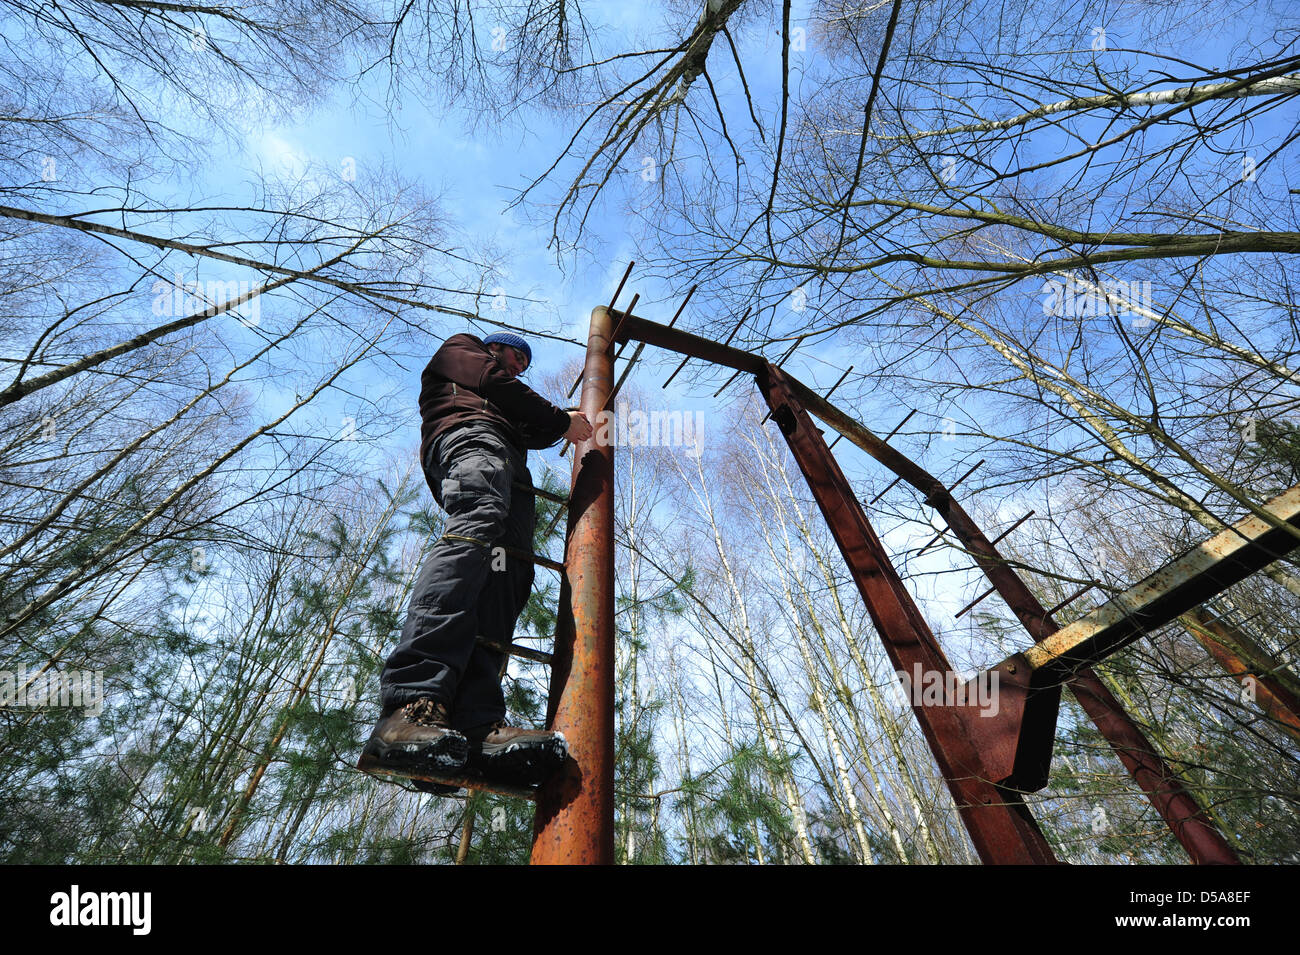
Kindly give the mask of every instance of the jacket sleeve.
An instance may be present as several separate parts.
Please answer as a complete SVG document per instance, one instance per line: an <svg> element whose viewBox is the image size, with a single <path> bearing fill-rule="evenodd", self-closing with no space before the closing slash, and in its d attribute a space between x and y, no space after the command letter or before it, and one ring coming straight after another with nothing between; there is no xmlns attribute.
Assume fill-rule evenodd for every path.
<svg viewBox="0 0 1300 955"><path fill-rule="evenodd" d="M567 432L570 422L568 414L518 380L507 377L503 371L492 365L484 374L478 392L495 406L528 437L531 447L546 447L552 444ZM540 445L531 444L533 440L542 441Z"/></svg>
<svg viewBox="0 0 1300 955"><path fill-rule="evenodd" d="M436 375L469 389L493 404L500 413L527 436L530 447L543 448L551 445L568 431L569 415L517 379L509 377L486 353L482 342L467 334L458 334L447 339L435 355L431 365Z"/></svg>

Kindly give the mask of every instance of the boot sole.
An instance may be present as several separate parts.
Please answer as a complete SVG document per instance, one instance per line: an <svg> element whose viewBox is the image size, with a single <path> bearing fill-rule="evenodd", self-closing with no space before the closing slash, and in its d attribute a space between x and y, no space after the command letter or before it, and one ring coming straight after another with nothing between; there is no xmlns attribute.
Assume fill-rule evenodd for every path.
<svg viewBox="0 0 1300 955"><path fill-rule="evenodd" d="M459 774L465 772L463 767L452 770L435 770L426 765L411 766L391 761L385 762L371 752L363 750L357 764L359 770L378 777L401 779L407 780L418 790L440 796L449 796L461 792L460 784L435 782L434 778L441 777L443 772Z"/></svg>
<svg viewBox="0 0 1300 955"><path fill-rule="evenodd" d="M468 758L468 741L460 734L449 734L433 741L417 741L389 744L373 737L367 742L357 767L363 769L390 767L412 769L452 770L464 768Z"/></svg>
<svg viewBox="0 0 1300 955"><path fill-rule="evenodd" d="M513 785L500 779L486 777L476 770L466 767L462 769L437 771L424 767L415 769L399 766L381 764L375 758L363 753L356 767L378 779L413 784L416 789L438 795L455 795L451 788L494 793L525 799L536 799L536 790L532 785Z"/></svg>
<svg viewBox="0 0 1300 955"><path fill-rule="evenodd" d="M410 782L417 790L439 796L452 796L461 792L462 787L454 784L435 783L427 780L411 778Z"/></svg>
<svg viewBox="0 0 1300 955"><path fill-rule="evenodd" d="M491 779L512 785L536 785L541 783L565 762L568 756L567 743L560 733L544 741L526 742L521 741L502 744L484 744L481 752L471 755L468 766Z"/></svg>

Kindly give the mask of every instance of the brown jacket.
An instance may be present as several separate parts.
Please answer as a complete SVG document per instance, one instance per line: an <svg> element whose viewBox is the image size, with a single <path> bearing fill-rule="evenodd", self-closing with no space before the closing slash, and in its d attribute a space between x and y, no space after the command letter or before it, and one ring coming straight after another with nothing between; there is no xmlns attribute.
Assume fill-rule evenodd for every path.
<svg viewBox="0 0 1300 955"><path fill-rule="evenodd" d="M421 460L427 453L430 445L440 434L471 421L485 421L494 425L504 438L525 454L528 448L540 449L552 445L568 431L569 415L516 379L508 377L481 340L463 332L449 337L437 351L422 374L419 404L422 420Z"/></svg>

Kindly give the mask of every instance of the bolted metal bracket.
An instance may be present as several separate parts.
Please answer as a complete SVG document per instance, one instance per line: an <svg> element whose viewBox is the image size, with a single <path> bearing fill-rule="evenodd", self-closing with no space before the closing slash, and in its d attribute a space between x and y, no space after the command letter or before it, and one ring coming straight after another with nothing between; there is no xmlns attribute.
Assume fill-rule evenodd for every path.
<svg viewBox="0 0 1300 955"><path fill-rule="evenodd" d="M985 701L991 689L992 705L966 705L956 707L966 724L968 733L977 742L986 767L997 784L1022 792L1033 792L1044 788L1048 782L1061 694L1061 684L1035 685L1035 672L1019 654L976 676L965 685L965 700Z"/></svg>

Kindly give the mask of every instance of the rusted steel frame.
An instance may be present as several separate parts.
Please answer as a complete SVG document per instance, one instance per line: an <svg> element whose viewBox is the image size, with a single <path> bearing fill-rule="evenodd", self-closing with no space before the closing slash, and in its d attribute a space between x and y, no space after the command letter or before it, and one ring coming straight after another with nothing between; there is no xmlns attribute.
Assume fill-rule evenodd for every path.
<svg viewBox="0 0 1300 955"><path fill-rule="evenodd" d="M1239 862L1234 850L1205 814L1180 777L1164 760L1137 724L1091 668L1080 669L1065 683L1195 864L1234 864ZM792 391L822 420L923 493L927 503L937 510L1036 643L1054 634L1060 628L980 529L937 479L871 433L867 428L792 379Z"/></svg>
<svg viewBox="0 0 1300 955"><path fill-rule="evenodd" d="M531 863L536 864L614 864L614 467L612 442L599 442L595 430L592 437L575 447L564 575L561 587L547 721L548 727L565 734L571 755L563 767L538 789ZM612 316L608 307L598 307L592 312L580 407L594 423L613 387Z"/></svg>
<svg viewBox="0 0 1300 955"><path fill-rule="evenodd" d="M1237 633L1233 627L1213 618L1199 606L1180 616L1180 621L1231 677L1240 681L1250 678L1254 681L1254 700L1276 725L1295 739L1300 741L1300 698L1272 674L1250 663L1240 655L1238 645L1244 635Z"/></svg>
<svg viewBox="0 0 1300 955"><path fill-rule="evenodd" d="M1195 863L1233 863L1238 861L1231 847L1211 823L1182 782L1146 738L1143 731L1089 667L1078 671L1066 684ZM868 430L793 378L786 376L792 391L804 405L825 422L920 491L940 513L1036 642L1059 629L1025 584L938 480ZM631 316L619 334L680 352L709 358L739 370L753 371L758 358L747 353Z"/></svg>
<svg viewBox="0 0 1300 955"><path fill-rule="evenodd" d="M850 486L813 423L788 386L789 379L775 366L767 364L759 375L759 385L788 444L817 501L855 581L895 668L906 673L947 674L953 670L893 567ZM912 706L981 860L990 864L1037 864L1057 861L1019 794L995 785L957 707L923 705L913 694Z"/></svg>

